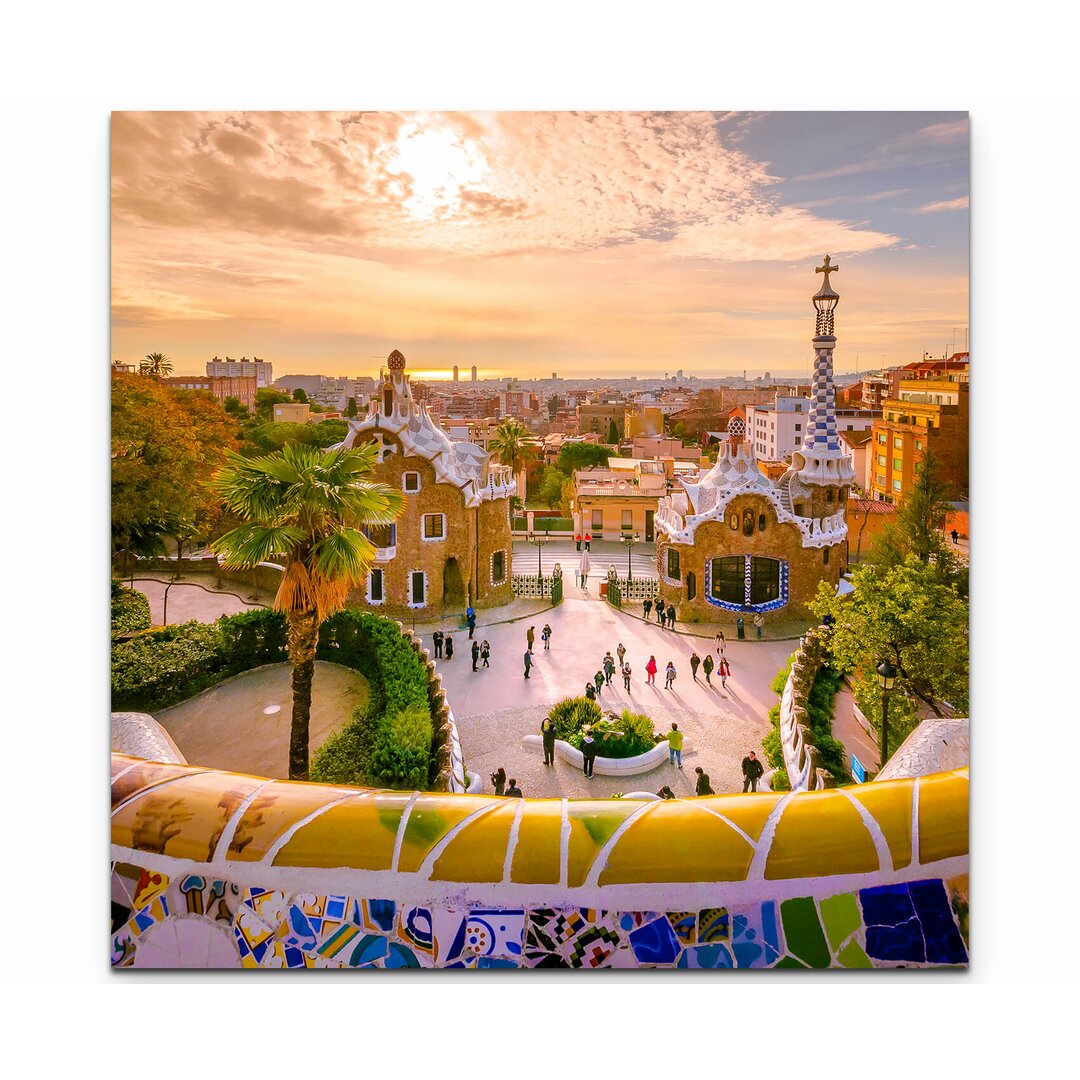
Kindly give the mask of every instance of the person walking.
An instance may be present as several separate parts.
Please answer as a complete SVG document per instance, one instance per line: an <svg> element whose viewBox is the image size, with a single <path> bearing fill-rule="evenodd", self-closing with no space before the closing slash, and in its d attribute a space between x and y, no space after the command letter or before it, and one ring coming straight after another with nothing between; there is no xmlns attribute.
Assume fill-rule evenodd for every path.
<svg viewBox="0 0 1080 1080"><path fill-rule="evenodd" d="M602 691L605 682L603 670L598 670L594 676L594 680L597 696L599 697Z"/></svg>
<svg viewBox="0 0 1080 1080"><path fill-rule="evenodd" d="M527 632L527 646L530 651L533 650L535 639L535 626L530 626Z"/></svg>
<svg viewBox="0 0 1080 1080"><path fill-rule="evenodd" d="M714 643L716 652L718 657L723 655L726 647L726 639L722 630L719 630L715 636Z"/></svg>
<svg viewBox="0 0 1080 1080"><path fill-rule="evenodd" d="M676 610L673 604L669 604L667 610L667 627L670 631L674 629L676 618Z"/></svg>
<svg viewBox="0 0 1080 1080"><path fill-rule="evenodd" d="M603 670L605 678L605 684L610 687L612 678L615 672L615 662L609 650L605 655L603 661Z"/></svg>
<svg viewBox="0 0 1080 1080"><path fill-rule="evenodd" d="M643 611L645 620L648 621L652 613L653 603L651 598L646 597L643 603Z"/></svg>
<svg viewBox="0 0 1080 1080"><path fill-rule="evenodd" d="M552 634L552 629L549 624L545 623L541 633L541 635L545 651L550 650L550 642Z"/></svg>
<svg viewBox="0 0 1080 1080"><path fill-rule="evenodd" d="M480 649L480 653L482 661L482 665L485 669L490 667L489 658L490 660L490 647L489 642L485 639L482 643Z"/></svg>
<svg viewBox="0 0 1080 1080"><path fill-rule="evenodd" d="M592 777L597 748L596 740L592 734L590 726L586 725L583 729L581 752L583 756L583 772L586 777Z"/></svg>
<svg viewBox="0 0 1080 1080"><path fill-rule="evenodd" d="M711 674L714 668L714 664L711 653L706 655L702 664L702 668L707 684L711 686Z"/></svg>
<svg viewBox="0 0 1080 1080"><path fill-rule="evenodd" d="M586 684L584 693L586 698L591 701L595 701L596 697L596 689L591 681Z"/></svg>
<svg viewBox="0 0 1080 1080"><path fill-rule="evenodd" d="M540 728L544 751L544 765L554 765L554 755L556 735L556 728L554 723L548 715L542 722Z"/></svg>
<svg viewBox="0 0 1080 1080"><path fill-rule="evenodd" d="M532 664L532 652L530 648L527 648L524 653L523 659L524 665L524 679L530 679L530 671Z"/></svg>
<svg viewBox="0 0 1080 1080"><path fill-rule="evenodd" d="M618 657L618 662L620 667L623 665L626 652L625 646L620 642L617 647L616 653Z"/></svg>
<svg viewBox="0 0 1080 1080"><path fill-rule="evenodd" d="M651 654L645 668L647 674L647 684L655 685L655 676L657 671L657 667L655 657Z"/></svg>
<svg viewBox="0 0 1080 1080"><path fill-rule="evenodd" d="M518 786L515 778L510 778L509 785L506 790L505 795L508 797L512 797L523 798L523 794L521 790Z"/></svg>
<svg viewBox="0 0 1080 1080"><path fill-rule="evenodd" d="M722 655L717 666L717 671L720 676L722 688L726 689L726 679L730 676L731 672L729 661Z"/></svg>
<svg viewBox="0 0 1080 1080"><path fill-rule="evenodd" d="M472 671L475 672L478 670L477 666L480 656L480 644L474 640L471 647Z"/></svg>
<svg viewBox="0 0 1080 1080"><path fill-rule="evenodd" d="M697 681L698 673L698 669L701 663L701 658L695 651L691 655L689 662L692 670L692 677L694 681Z"/></svg>
<svg viewBox="0 0 1080 1080"><path fill-rule="evenodd" d="M744 778L743 792L745 793L749 790L757 793L757 784L763 773L763 768L754 751L750 751L742 762L742 770Z"/></svg>
<svg viewBox="0 0 1080 1080"><path fill-rule="evenodd" d="M493 783L495 795L502 796L505 791L507 776L504 768L500 766L497 770L491 774L491 782Z"/></svg>
<svg viewBox="0 0 1080 1080"><path fill-rule="evenodd" d="M682 769L681 753L684 743L684 733L678 729L678 724L673 722L667 737L669 749L669 763L675 764L677 760L678 769Z"/></svg>
<svg viewBox="0 0 1080 1080"><path fill-rule="evenodd" d="M592 538L590 533L587 532L584 537L585 547L585 551L589 553Z"/></svg>
<svg viewBox="0 0 1080 1080"><path fill-rule="evenodd" d="M438 629L432 635L434 654L435 659L443 658L443 648L444 634L442 630Z"/></svg>
<svg viewBox="0 0 1080 1080"><path fill-rule="evenodd" d="M703 771L702 767L699 766L694 768L697 775L696 784L696 790L695 794L698 796L711 795L716 794L711 786L709 776Z"/></svg>
<svg viewBox="0 0 1080 1080"><path fill-rule="evenodd" d="M453 654L453 642L452 633L447 632L445 636L444 646L445 650L445 658L448 660L452 658Z"/></svg>
<svg viewBox="0 0 1080 1080"><path fill-rule="evenodd" d="M631 687L631 679L632 671L630 663L623 663L621 670L625 689L629 694Z"/></svg>
<svg viewBox="0 0 1080 1080"><path fill-rule="evenodd" d="M764 615L762 612L758 612L753 619L755 631L755 635L757 639L761 640L764 624Z"/></svg>
<svg viewBox="0 0 1080 1080"><path fill-rule="evenodd" d="M669 660L666 667L665 678L665 688L670 690L673 689L673 683L676 677L677 673L673 662Z"/></svg>
<svg viewBox="0 0 1080 1080"><path fill-rule="evenodd" d="M666 620L666 610L661 601L657 606L657 619L661 628L664 628Z"/></svg>
<svg viewBox="0 0 1080 1080"><path fill-rule="evenodd" d="M473 609L471 606L467 608L466 619L469 632L469 639L473 638L476 625L476 617Z"/></svg>

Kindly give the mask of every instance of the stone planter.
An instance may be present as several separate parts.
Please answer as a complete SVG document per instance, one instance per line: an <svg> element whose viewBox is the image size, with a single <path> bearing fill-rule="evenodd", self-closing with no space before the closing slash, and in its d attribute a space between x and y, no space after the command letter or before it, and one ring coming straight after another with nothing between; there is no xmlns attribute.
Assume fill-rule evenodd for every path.
<svg viewBox="0 0 1080 1080"><path fill-rule="evenodd" d="M647 773L669 759L668 742L664 739L652 748L639 755L626 758L613 758L597 756L594 763L594 773L607 776L628 776ZM556 755L579 770L583 770L583 754L565 740L556 740L555 749ZM542 756L542 735L526 735L522 740L523 744L531 748L535 747ZM684 735L683 755L692 749L691 740Z"/></svg>

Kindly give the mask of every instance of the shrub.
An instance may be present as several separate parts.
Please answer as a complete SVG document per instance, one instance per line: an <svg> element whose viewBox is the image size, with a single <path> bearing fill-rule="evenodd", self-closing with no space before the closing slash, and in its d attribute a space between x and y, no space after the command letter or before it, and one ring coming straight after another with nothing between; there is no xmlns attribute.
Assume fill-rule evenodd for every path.
<svg viewBox="0 0 1080 1080"><path fill-rule="evenodd" d="M619 719L604 718L592 724L592 732L598 742L598 752L601 756L615 758L632 757L642 753L656 745L656 740L651 719L643 714L636 714L624 709ZM581 749L582 733L580 729L567 740L577 749ZM613 732L622 732L617 735Z"/></svg>
<svg viewBox="0 0 1080 1080"><path fill-rule="evenodd" d="M770 789L773 791L791 791L790 782L786 771L782 766L774 770L770 777Z"/></svg>
<svg viewBox="0 0 1080 1080"><path fill-rule="evenodd" d="M151 625L150 607L147 597L137 590L122 585L113 578L111 598L111 633L114 641L121 636L149 629Z"/></svg>
<svg viewBox="0 0 1080 1080"><path fill-rule="evenodd" d="M549 716L555 725L557 738L570 742L574 734L578 733L584 724L595 725L603 719L602 711L597 703L583 697L568 698L558 703L551 709Z"/></svg>

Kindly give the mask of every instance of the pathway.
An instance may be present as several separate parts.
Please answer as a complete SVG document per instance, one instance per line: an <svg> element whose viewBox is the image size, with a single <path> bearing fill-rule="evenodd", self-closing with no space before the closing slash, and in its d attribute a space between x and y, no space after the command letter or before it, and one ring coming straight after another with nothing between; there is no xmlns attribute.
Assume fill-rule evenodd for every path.
<svg viewBox="0 0 1080 1080"><path fill-rule="evenodd" d="M620 576L627 573L627 547L619 541L592 541L590 548L590 582L605 581L609 565L615 565ZM568 538L556 538L541 546L540 557L543 573L550 576L555 563L561 563L565 580L573 582L574 572L580 564L582 552L576 550L575 542ZM652 580L657 579L655 543L643 543L634 546L630 556L630 567L634 578ZM537 574L537 546L520 537L514 537L511 569L514 574Z"/></svg>
<svg viewBox="0 0 1080 1080"><path fill-rule="evenodd" d="M671 633L619 612L594 595L584 598L571 582L566 601L535 619L536 645L530 680L523 679L523 655L529 620L477 626L476 639L491 642L492 668L472 673L467 632L454 632L455 652L453 660L437 662L455 716L468 769L487 778L501 764L529 796L603 797L624 790L656 791L667 782L677 794L694 794L695 765L702 765L717 792L741 790L741 759L752 748L761 756L761 738L769 729L768 709L778 701L769 684L797 644L790 641L734 641L726 647L733 674L727 691L692 679L688 656L696 649L703 657L706 640ZM684 770L665 763L646 774L625 778L596 776L589 780L563 761L545 768L541 750L523 747L521 737L538 732L539 723L553 703L582 693L586 681L600 668L605 650L614 651L621 640L634 672L631 692L627 695L618 674L601 696L601 708L619 711L626 707L649 714L657 730L667 730L673 720L685 730L695 748L684 755ZM660 671L656 687L645 685L645 662L654 654ZM673 690L664 690L662 671L671 658L679 674ZM553 628L552 650L544 652L539 635L546 620ZM430 632L422 634L424 645L431 650Z"/></svg>
<svg viewBox="0 0 1080 1080"><path fill-rule="evenodd" d="M267 606L272 598L267 594L258 594L259 602L252 602L248 599L251 589L233 586L234 592L212 589L214 578L208 575L203 577L178 580L169 586L167 612L168 620L172 625L194 620L206 623L212 622L224 615L237 614L254 608ZM152 626L162 626L165 589L170 580L166 574L159 578L136 576L133 586L145 595L149 601ZM124 585L129 584L129 579L120 579Z"/></svg>

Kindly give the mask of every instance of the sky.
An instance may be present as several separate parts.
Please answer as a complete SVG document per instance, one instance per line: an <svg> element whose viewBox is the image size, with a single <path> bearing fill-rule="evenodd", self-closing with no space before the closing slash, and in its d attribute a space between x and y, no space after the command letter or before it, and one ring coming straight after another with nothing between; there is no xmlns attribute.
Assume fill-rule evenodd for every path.
<svg viewBox="0 0 1080 1080"><path fill-rule="evenodd" d="M439 377L455 364L487 376L650 376L678 370L706 378L738 373L806 376L812 357L814 269L828 252L839 265L836 372L903 363L963 347L968 317L968 119L964 112L653 113L127 112L112 117L112 357L131 364L152 351L169 355L176 374L201 373L212 356L271 360L275 374L373 375L392 348L403 351L414 376Z"/></svg>

